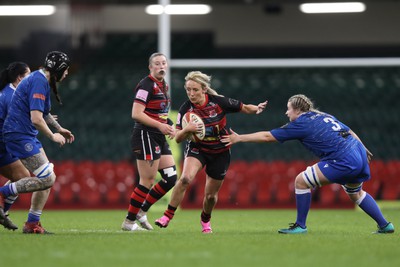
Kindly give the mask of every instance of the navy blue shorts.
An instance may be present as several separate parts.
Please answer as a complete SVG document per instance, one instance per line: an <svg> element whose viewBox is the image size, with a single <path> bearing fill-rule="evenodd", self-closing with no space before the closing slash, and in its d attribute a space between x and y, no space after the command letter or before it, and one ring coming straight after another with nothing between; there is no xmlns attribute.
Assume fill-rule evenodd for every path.
<svg viewBox="0 0 400 267"><path fill-rule="evenodd" d="M41 153L40 149L42 148L42 145L39 140L35 137L29 138L28 137L22 140L18 140L10 141L6 142L6 149L12 153L12 155L20 159L23 159L28 158L37 154Z"/></svg>
<svg viewBox="0 0 400 267"><path fill-rule="evenodd" d="M20 159L16 157L7 151L5 144L6 143L0 142L0 167L2 167L10 164L18 160Z"/></svg>
<svg viewBox="0 0 400 267"><path fill-rule="evenodd" d="M361 183L366 181L370 179L370 170L367 158L367 154L365 149L361 143L359 143L341 159L329 160L324 160L319 162L318 166L324 175L330 182L344 185L350 183Z"/></svg>

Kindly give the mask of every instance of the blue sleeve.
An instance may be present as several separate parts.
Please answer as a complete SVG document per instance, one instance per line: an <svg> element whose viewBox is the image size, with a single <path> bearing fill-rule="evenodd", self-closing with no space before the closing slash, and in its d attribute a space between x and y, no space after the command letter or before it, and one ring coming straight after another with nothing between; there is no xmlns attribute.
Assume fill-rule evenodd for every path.
<svg viewBox="0 0 400 267"><path fill-rule="evenodd" d="M300 140L306 137L307 135L307 129L302 123L295 121L293 121L279 128L274 129L270 131L273 136L274 136L276 140L282 143L289 140L295 140L300 139Z"/></svg>
<svg viewBox="0 0 400 267"><path fill-rule="evenodd" d="M32 89L29 93L29 105L30 111L35 110L41 111L43 113L48 112L49 106L48 108L49 100L49 90L47 90L47 88L48 84L41 80L37 79L35 79L32 83L31 87Z"/></svg>

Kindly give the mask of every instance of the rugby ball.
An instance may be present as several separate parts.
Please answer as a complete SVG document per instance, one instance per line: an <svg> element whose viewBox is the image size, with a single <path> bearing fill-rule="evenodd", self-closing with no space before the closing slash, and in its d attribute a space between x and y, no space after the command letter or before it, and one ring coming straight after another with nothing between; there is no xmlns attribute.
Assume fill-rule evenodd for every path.
<svg viewBox="0 0 400 267"><path fill-rule="evenodd" d="M196 142L203 140L205 136L205 126L203 120L196 114L192 112L186 112L182 119L182 128L184 128L190 123L188 122L201 123L202 125L202 131L200 132L190 134L189 137L191 141Z"/></svg>

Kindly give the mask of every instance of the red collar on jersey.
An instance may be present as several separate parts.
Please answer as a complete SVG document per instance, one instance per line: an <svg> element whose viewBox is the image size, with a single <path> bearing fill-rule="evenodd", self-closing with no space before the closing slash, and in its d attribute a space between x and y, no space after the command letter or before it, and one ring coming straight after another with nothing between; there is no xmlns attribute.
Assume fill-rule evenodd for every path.
<svg viewBox="0 0 400 267"><path fill-rule="evenodd" d="M164 79L163 81L159 81L155 78L149 74L148 77L155 82L160 89L164 90Z"/></svg>
<svg viewBox="0 0 400 267"><path fill-rule="evenodd" d="M198 105L193 103L193 104L196 108L201 109L203 108L208 104L209 100L208 94L206 92L205 97L205 101L202 105Z"/></svg>

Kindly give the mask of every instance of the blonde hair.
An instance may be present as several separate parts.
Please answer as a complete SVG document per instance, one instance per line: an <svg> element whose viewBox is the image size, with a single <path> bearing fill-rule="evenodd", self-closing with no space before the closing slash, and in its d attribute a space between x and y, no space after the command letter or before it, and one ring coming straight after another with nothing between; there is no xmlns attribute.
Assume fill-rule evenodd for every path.
<svg viewBox="0 0 400 267"><path fill-rule="evenodd" d="M186 75L185 80L186 82L190 80L191 80L200 84L203 89L205 88L207 91L205 92L211 95L218 95L220 96L216 91L210 87L211 85L211 76L209 76L199 71L194 71L190 72Z"/></svg>
<svg viewBox="0 0 400 267"><path fill-rule="evenodd" d="M293 109L297 109L303 112L313 111L314 112L321 113L319 110L314 107L314 103L308 97L303 94L296 94L298 95L294 95L289 98L288 102L290 102L293 108Z"/></svg>

